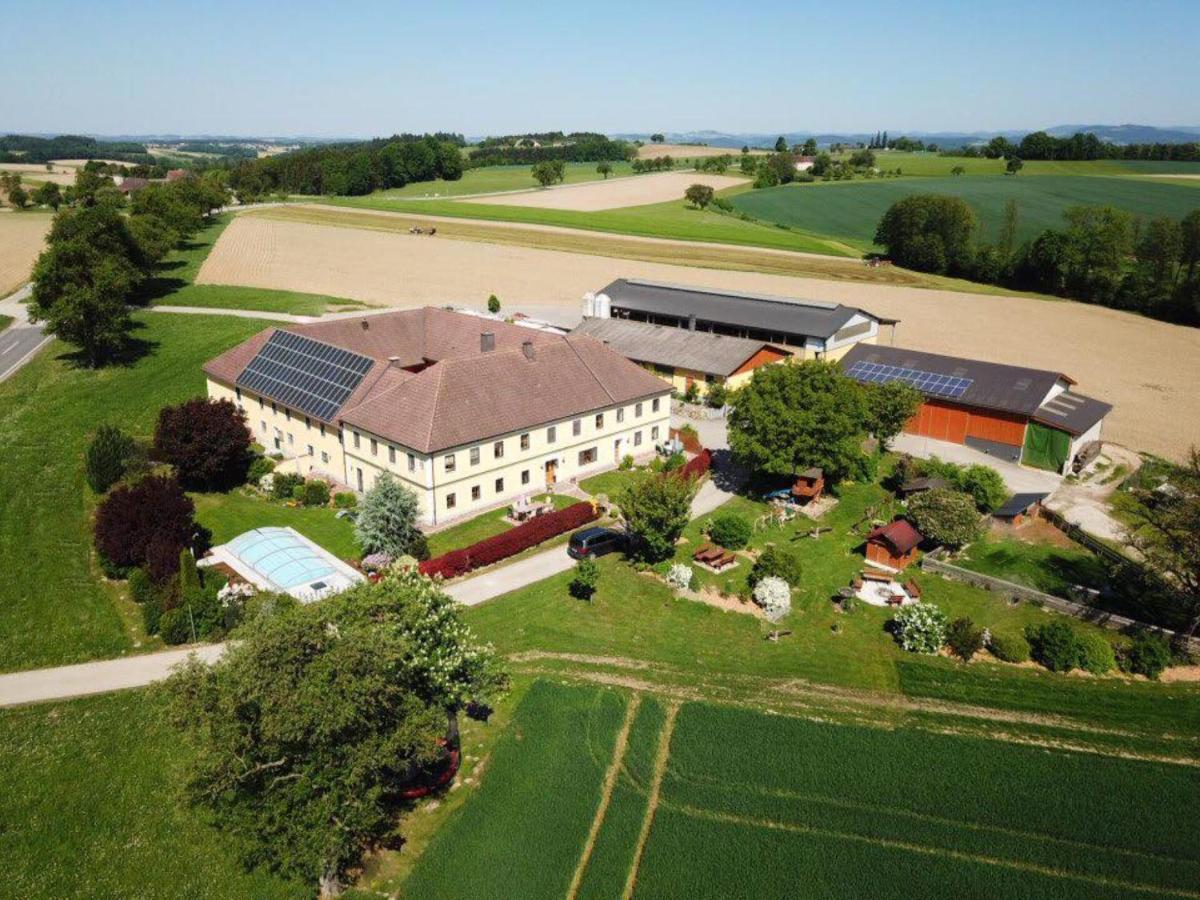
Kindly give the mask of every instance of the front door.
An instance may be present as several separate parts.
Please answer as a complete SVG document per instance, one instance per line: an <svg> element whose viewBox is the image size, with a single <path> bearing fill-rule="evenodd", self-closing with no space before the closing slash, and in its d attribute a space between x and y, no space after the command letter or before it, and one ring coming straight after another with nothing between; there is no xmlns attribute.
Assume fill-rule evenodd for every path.
<svg viewBox="0 0 1200 900"><path fill-rule="evenodd" d="M545 467L545 479L547 488L554 486L556 482L557 459L546 460Z"/></svg>

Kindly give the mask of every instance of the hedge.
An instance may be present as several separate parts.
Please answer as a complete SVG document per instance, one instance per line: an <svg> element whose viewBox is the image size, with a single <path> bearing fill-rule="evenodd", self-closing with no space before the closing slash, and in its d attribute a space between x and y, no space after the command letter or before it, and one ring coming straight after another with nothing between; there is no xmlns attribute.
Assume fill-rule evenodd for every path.
<svg viewBox="0 0 1200 900"><path fill-rule="evenodd" d="M466 547L420 563L418 571L427 576L440 575L445 578L452 578L512 556L554 537L579 527L597 518L598 514L590 502L580 502L566 508L537 517L504 532Z"/></svg>
<svg viewBox="0 0 1200 900"><path fill-rule="evenodd" d="M711 451L707 449L703 449L678 471L681 476L697 479L701 478L708 473L712 462L712 455Z"/></svg>

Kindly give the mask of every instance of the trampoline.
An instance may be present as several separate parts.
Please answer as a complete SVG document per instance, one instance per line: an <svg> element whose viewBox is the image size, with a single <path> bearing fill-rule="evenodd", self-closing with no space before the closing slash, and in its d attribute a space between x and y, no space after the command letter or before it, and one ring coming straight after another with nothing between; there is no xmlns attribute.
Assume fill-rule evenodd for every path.
<svg viewBox="0 0 1200 900"><path fill-rule="evenodd" d="M362 575L318 545L289 527L263 527L246 532L229 542L213 549L211 559L224 562L260 589L290 594L305 603L345 589L362 579Z"/></svg>

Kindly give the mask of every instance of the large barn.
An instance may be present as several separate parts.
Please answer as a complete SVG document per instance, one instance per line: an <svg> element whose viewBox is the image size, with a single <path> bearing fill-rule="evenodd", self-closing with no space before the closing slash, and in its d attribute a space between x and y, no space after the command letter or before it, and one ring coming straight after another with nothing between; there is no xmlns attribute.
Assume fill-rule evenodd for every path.
<svg viewBox="0 0 1200 900"><path fill-rule="evenodd" d="M925 402L904 430L909 433L969 446L996 457L1066 474L1080 450L1101 437L1103 422L1112 405L1076 393L1074 380L1062 373L933 354L893 347L856 345L840 360L847 374L862 383L883 383L898 380L910 383L924 394Z"/></svg>

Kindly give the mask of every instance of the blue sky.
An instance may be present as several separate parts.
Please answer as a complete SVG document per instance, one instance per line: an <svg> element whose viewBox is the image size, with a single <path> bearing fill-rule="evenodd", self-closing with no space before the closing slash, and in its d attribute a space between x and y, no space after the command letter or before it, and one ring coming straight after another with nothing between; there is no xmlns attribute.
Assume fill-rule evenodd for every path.
<svg viewBox="0 0 1200 900"><path fill-rule="evenodd" d="M21 24L0 55L0 131L365 135L443 129L475 135L554 129L775 131L974 130L1021 129L1068 123L1200 125L1200 2L1132 2L1057 0L1002 2L690 2L486 3L280 2L81 2L8 0L5 21Z"/></svg>

